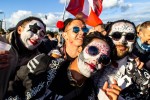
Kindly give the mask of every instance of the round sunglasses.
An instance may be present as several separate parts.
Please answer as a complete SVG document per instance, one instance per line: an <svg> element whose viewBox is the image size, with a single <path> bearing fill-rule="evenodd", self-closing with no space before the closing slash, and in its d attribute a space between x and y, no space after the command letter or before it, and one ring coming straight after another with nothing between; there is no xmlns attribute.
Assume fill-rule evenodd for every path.
<svg viewBox="0 0 150 100"><path fill-rule="evenodd" d="M111 60L107 55L104 54L100 56L98 60L98 63L102 63L102 65L106 66L110 64ZM91 56L95 56L99 54L99 49L95 46L91 46L88 48L88 52Z"/></svg>
<svg viewBox="0 0 150 100"><path fill-rule="evenodd" d="M128 33L124 35L123 34L122 32L116 32L112 33L112 35L108 35L112 37L112 39L116 40L120 40L122 36L125 36L125 40L129 41L133 41L135 39L136 35L133 33Z"/></svg>
<svg viewBox="0 0 150 100"><path fill-rule="evenodd" d="M74 33L77 33L75 34L79 33L80 29L78 26L76 26L72 28L66 31L66 32L72 29ZM86 27L82 27L81 29L83 33L88 33L89 31L90 30Z"/></svg>

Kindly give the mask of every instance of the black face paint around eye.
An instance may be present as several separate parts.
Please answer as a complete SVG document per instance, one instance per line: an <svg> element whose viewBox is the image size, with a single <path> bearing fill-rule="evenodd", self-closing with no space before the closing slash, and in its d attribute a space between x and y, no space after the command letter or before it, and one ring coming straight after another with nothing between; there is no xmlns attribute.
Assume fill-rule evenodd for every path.
<svg viewBox="0 0 150 100"><path fill-rule="evenodd" d="M92 56L97 56L95 55L99 54L99 49L95 46L90 46L88 49L88 53Z"/></svg>
<svg viewBox="0 0 150 100"><path fill-rule="evenodd" d="M34 25L29 25L29 28L31 28L27 31L32 31L34 33L38 33L36 32L42 28L38 26L36 22Z"/></svg>

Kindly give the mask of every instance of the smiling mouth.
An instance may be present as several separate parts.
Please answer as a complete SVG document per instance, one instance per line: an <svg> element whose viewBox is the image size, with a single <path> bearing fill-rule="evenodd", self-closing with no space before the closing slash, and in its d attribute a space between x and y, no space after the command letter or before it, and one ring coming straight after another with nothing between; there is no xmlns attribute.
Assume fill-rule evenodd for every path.
<svg viewBox="0 0 150 100"><path fill-rule="evenodd" d="M91 63L92 64L90 64L86 62L85 63L90 66L90 69L95 70L95 65Z"/></svg>
<svg viewBox="0 0 150 100"><path fill-rule="evenodd" d="M29 38L30 43L34 45L38 44L38 42L34 40L30 39Z"/></svg>
<svg viewBox="0 0 150 100"><path fill-rule="evenodd" d="M128 48L125 46L121 45L117 45L117 48L121 50L122 51L124 51Z"/></svg>
<svg viewBox="0 0 150 100"><path fill-rule="evenodd" d="M83 40L84 36L79 36L81 37L77 37L77 39L82 40Z"/></svg>
<svg viewBox="0 0 150 100"><path fill-rule="evenodd" d="M79 40L83 40L83 38L76 38Z"/></svg>

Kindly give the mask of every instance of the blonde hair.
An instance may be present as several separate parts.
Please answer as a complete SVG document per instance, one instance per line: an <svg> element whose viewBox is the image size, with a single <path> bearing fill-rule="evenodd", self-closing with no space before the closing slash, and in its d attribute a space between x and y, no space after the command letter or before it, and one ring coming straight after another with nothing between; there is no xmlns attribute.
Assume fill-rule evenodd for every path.
<svg viewBox="0 0 150 100"><path fill-rule="evenodd" d="M147 21L143 22L140 26L140 31L141 31L146 28L150 27L150 21Z"/></svg>
<svg viewBox="0 0 150 100"><path fill-rule="evenodd" d="M136 27L137 34L140 30L141 24L138 24Z"/></svg>

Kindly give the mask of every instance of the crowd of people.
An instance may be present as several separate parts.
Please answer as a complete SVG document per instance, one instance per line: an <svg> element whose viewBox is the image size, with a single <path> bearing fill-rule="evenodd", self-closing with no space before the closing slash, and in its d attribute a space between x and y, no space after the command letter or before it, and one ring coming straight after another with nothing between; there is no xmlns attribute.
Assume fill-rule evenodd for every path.
<svg viewBox="0 0 150 100"><path fill-rule="evenodd" d="M62 22L62 27L57 27L60 33L58 39L54 33L46 30L46 26L42 20L38 17L30 16L18 22L16 26L10 31L2 35L0 33L0 44L3 43L3 46L9 46L9 49L0 49L0 100L149 100L150 98L150 21L146 21L136 26L134 23L128 20L118 20L113 22L109 22L105 24L99 24L96 26L89 29L83 19L77 18L68 18Z"/></svg>

